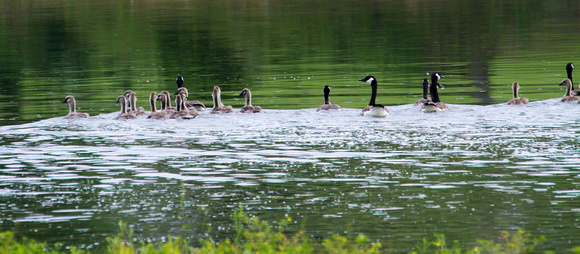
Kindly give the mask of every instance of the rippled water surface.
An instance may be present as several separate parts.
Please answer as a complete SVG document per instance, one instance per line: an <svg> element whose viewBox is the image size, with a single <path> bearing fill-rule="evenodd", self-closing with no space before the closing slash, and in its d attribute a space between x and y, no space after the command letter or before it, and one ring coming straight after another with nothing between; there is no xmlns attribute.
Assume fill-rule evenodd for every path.
<svg viewBox="0 0 580 254"><path fill-rule="evenodd" d="M241 204L249 214L271 221L292 217L291 230L304 229L315 237L361 232L399 251L411 251L423 238L439 232L465 243L473 243L476 238L496 239L500 231L521 229L547 237L551 249L564 250L580 244L580 202L580 160L578 156L580 117L576 106L553 99L535 102L528 106L510 106L503 104L484 106L449 104L451 111L428 114L409 104L390 107L393 116L382 118L361 117L359 109L317 113L315 109L287 110L268 110L263 114L241 114L213 115L205 112L203 117L191 120L112 120L117 113L105 114L82 120L67 120L59 117L22 125L0 127L0 212L2 219L0 230L11 230L43 240L63 242L98 250L106 238L118 232L117 221L122 220L134 226L139 239L155 239L171 234L181 234L181 224L192 224L185 232L189 237L210 236L222 239L233 235L232 221L233 211ZM183 190L185 194L184 220L179 220L182 204L178 196Z"/></svg>

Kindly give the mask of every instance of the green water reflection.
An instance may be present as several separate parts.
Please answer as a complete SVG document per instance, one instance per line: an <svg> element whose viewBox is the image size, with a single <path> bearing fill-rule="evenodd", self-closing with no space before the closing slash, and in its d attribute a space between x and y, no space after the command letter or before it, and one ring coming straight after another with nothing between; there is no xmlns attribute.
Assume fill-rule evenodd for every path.
<svg viewBox="0 0 580 254"><path fill-rule="evenodd" d="M447 78L442 82L448 87L440 93L443 102L465 104L489 104L505 102L512 96L508 84L516 80L522 84L521 95L532 101L558 97L564 93L557 85L563 77L565 64L577 59L580 41L578 15L580 3L576 1L532 1L515 3L502 1L308 1L92 1L3 1L0 5L0 125L16 124L65 115L68 108L59 103L68 94L76 95L79 109L94 115L119 110L114 99L125 90L134 89L141 98L138 103L147 107L146 98L150 91L175 90L174 80L178 73L185 76L187 86L195 97L211 105L211 88L215 85L222 86L224 103L239 107L244 103L237 96L243 87L252 88L255 104L278 109L315 107L322 103L322 87L327 84L333 86L332 101L345 107L360 108L368 103L370 87L356 80L368 74L376 75L380 86L378 102L388 105L412 103L419 98L421 81L427 72L440 71Z"/></svg>

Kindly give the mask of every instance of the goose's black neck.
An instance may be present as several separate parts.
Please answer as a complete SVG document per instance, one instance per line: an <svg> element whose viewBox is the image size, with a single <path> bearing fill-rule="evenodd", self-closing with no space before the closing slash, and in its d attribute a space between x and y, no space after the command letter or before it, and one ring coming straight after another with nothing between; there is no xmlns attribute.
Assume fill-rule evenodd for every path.
<svg viewBox="0 0 580 254"><path fill-rule="evenodd" d="M183 87L184 80L182 75L178 75L177 79L176 80L177 85L178 89L182 87Z"/></svg>
<svg viewBox="0 0 580 254"><path fill-rule="evenodd" d="M569 78L571 82L571 90L574 90L572 75L572 72L574 68L572 64L573 63L568 63L566 67L567 76L568 80Z"/></svg>
<svg viewBox="0 0 580 254"><path fill-rule="evenodd" d="M423 83L423 99L429 99L428 93L429 91L429 83L428 78L424 78Z"/></svg>
<svg viewBox="0 0 580 254"><path fill-rule="evenodd" d="M326 85L323 91L324 91L324 104L330 104L329 96L330 92L330 88L327 84L327 87Z"/></svg>
<svg viewBox="0 0 580 254"><path fill-rule="evenodd" d="M369 104L370 106L374 106L376 104L375 102L377 94L377 91L378 85L376 80L373 80L371 83L372 93L371 98Z"/></svg>
<svg viewBox="0 0 580 254"><path fill-rule="evenodd" d="M430 90L432 102L436 103L441 101L440 100L438 94L438 86L439 74L437 73L433 73L432 78L432 82L429 89Z"/></svg>

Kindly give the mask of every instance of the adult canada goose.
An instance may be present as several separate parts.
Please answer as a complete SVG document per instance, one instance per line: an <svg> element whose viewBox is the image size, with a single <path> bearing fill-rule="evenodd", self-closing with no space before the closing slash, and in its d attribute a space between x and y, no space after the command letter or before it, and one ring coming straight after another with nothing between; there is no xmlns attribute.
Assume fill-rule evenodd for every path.
<svg viewBox="0 0 580 254"><path fill-rule="evenodd" d="M176 103L176 112L170 114L170 118L173 119L192 119L196 117L197 116L192 115L189 110L185 107L185 103L184 102L185 96L184 92L180 92L176 97L175 101Z"/></svg>
<svg viewBox="0 0 580 254"><path fill-rule="evenodd" d="M223 105L221 101L221 91L219 87L220 86L214 86L214 88L212 94L214 104L214 108L213 108L211 113L216 114L228 113L232 113L234 111L233 110L232 106L227 105Z"/></svg>
<svg viewBox="0 0 580 254"><path fill-rule="evenodd" d="M149 100L151 108L151 112L147 118L150 119L167 119L170 117L169 116L166 112L162 111L157 111L156 106L156 101L158 96L156 92L151 92Z"/></svg>
<svg viewBox="0 0 580 254"><path fill-rule="evenodd" d="M514 82L512 83L513 95L513 99L510 100L506 103L509 105L525 105L529 104L529 102L527 98L520 98L518 94L519 87L519 83L518 82Z"/></svg>
<svg viewBox="0 0 580 254"><path fill-rule="evenodd" d="M185 103L188 108L195 107L196 110L198 111L202 111L206 109L206 107L203 102L202 102L198 100L190 100L192 101L188 101ZM186 95L186 97L190 97L189 96L187 89L183 86L184 80L183 76L182 75L178 75L176 81L178 87L178 91L174 93L177 94L178 94L179 91L185 89Z"/></svg>
<svg viewBox="0 0 580 254"><path fill-rule="evenodd" d="M380 104L375 104L375 99L376 101L378 83L375 77L373 76L367 76L367 77L360 79L359 80L370 84L372 89L372 93L370 101L367 107L364 108L361 114L362 115L368 115L378 117L384 117L388 115L390 115L390 113L387 108Z"/></svg>
<svg viewBox="0 0 580 254"><path fill-rule="evenodd" d="M61 102L64 103L68 103L69 105L69 114L63 118L68 119L72 119L85 118L89 118L89 114L88 113L76 112L76 101L74 97L75 96L69 95Z"/></svg>
<svg viewBox="0 0 580 254"><path fill-rule="evenodd" d="M324 96L324 104L318 107L317 111L324 110L342 110L342 109L339 105L330 103L329 95L331 90L329 85L325 85L324 90L323 88Z"/></svg>
<svg viewBox="0 0 580 254"><path fill-rule="evenodd" d="M423 81L422 85L423 89L423 95L422 99L418 100L414 105L416 106L421 105L423 105L428 102L431 101L428 94L429 90L429 83L428 78L424 78Z"/></svg>
<svg viewBox="0 0 580 254"><path fill-rule="evenodd" d="M136 119L136 115L132 113L128 113L127 110L127 100L125 96L123 95L118 97L117 103L120 103L121 107L121 111L119 115L114 119L118 120L135 119Z"/></svg>
<svg viewBox="0 0 580 254"><path fill-rule="evenodd" d="M187 101L185 102L185 106L190 109L194 109L197 111L202 111L206 109L205 105L200 101L196 100L192 100L194 101ZM184 87L179 87L177 91L173 94L176 95L182 91L185 93L186 98L190 98L189 97L188 89Z"/></svg>
<svg viewBox="0 0 580 254"><path fill-rule="evenodd" d="M441 76L439 72L434 72L431 77L431 83L429 88L431 95L431 101L424 103L423 109L427 112L431 112L444 111L448 110L448 107L444 104L446 103L441 102L438 95L438 88L444 89L443 88L445 87L438 82L444 76Z"/></svg>
<svg viewBox="0 0 580 254"><path fill-rule="evenodd" d="M259 106L253 106L251 103L251 93L249 89L248 88L244 88L240 94L239 96L245 96L245 106L241 109L241 113L261 113L263 112L261 107Z"/></svg>
<svg viewBox="0 0 580 254"><path fill-rule="evenodd" d="M136 115L137 116L147 116L143 107L136 107L136 102L137 100L136 93L131 90L127 90L125 94L124 94L127 99L128 107L127 106L127 111Z"/></svg>
<svg viewBox="0 0 580 254"><path fill-rule="evenodd" d="M561 86L566 86L566 91L564 95L561 100L563 102L573 102L580 101L580 97L578 96L572 95L571 90L572 85L572 81L570 79L566 78L558 85Z"/></svg>
<svg viewBox="0 0 580 254"><path fill-rule="evenodd" d="M571 88L571 94L576 96L580 95L580 91L579 90L575 90L574 87L572 75L572 71L574 70L574 67L572 63L567 63L566 67L567 77L569 80L570 78Z"/></svg>

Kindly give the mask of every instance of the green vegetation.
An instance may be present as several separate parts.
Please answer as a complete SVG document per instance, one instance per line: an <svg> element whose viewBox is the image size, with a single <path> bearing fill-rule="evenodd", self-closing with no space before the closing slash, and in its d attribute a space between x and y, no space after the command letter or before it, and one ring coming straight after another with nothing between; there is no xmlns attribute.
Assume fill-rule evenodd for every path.
<svg viewBox="0 0 580 254"><path fill-rule="evenodd" d="M359 234L353 239L337 235L320 241L312 239L303 230L291 236L284 233L285 226L293 220L289 217L274 226L255 217L249 217L240 209L234 214L236 233L234 243L229 239L219 242L209 239L200 240L198 247L191 247L190 243L182 237L170 237L168 241L160 244L146 243L137 244L134 239L132 230L123 222L119 222L120 232L114 237L108 238L108 253L119 254L145 253L149 254L192 253L374 253L389 252L389 246L384 246L379 242L371 242L364 234ZM479 246L464 248L456 241L449 245L446 240L444 235L436 234L434 240L423 239L422 245L416 245L416 250L411 253L464 253L468 254L487 253L533 253L539 251L535 248L539 246L546 240L543 236L534 238L530 233L521 230L511 234L505 231L501 233L501 242L497 243L490 240L477 240ZM0 253L89 253L73 247L65 251L59 243L51 247L45 243L39 243L27 238L16 240L12 232L2 232L0 236ZM580 254L580 246L569 252ZM544 253L553 253L548 251Z"/></svg>

